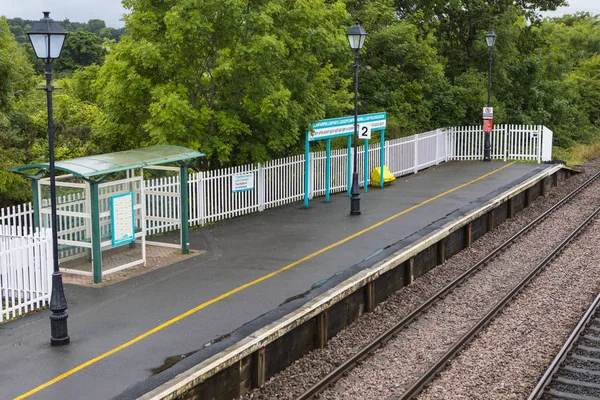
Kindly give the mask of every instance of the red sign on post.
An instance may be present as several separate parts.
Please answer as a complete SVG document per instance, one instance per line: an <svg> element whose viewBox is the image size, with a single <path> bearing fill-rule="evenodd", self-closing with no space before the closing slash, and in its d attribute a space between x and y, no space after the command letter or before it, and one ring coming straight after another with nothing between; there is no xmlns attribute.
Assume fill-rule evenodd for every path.
<svg viewBox="0 0 600 400"><path fill-rule="evenodd" d="M493 120L489 119L484 119L483 122L483 130L485 133L490 132L490 134L493 130Z"/></svg>

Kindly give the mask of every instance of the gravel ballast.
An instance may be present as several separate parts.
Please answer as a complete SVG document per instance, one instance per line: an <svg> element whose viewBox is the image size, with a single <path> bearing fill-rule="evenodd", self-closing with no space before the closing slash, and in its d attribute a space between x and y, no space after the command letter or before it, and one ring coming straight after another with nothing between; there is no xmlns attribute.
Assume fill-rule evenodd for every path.
<svg viewBox="0 0 600 400"><path fill-rule="evenodd" d="M482 269L433 306L394 339L390 340L386 346L367 359L359 366L350 371L347 378L340 379L332 389L323 392L322 398L331 399L381 399L399 395L457 342L499 301L532 270L597 207L597 200L600 196L600 181L556 211L553 215L514 243L507 251L502 253L491 261ZM444 393L441 398L457 398ZM497 359L493 353L493 362Z"/></svg>
<svg viewBox="0 0 600 400"><path fill-rule="evenodd" d="M589 211L600 194L600 188L595 188L595 195L585 196L586 200L579 202L577 207L566 206L559 210L560 216L552 219L535 239L531 237L523 243L523 248L516 257L512 252L499 256L503 267L486 268L476 275L478 279L466 284L459 295L450 295L440 304L431 309L436 312L418 319L413 327L402 332L397 341L391 342L358 370L351 372L348 377L324 394L322 398L392 398L412 382L458 337L472 326L494 302L530 269L520 267L524 264L528 265L543 257L545 252L567 234L568 227L577 225L579 219L573 214ZM265 388L253 391L242 398L275 399L292 399L300 394L332 369L400 319L480 259L590 176L599 167L594 163L585 168L586 172L572 178L559 188L554 188L547 197L538 199L525 210L481 238L470 247L419 279L412 285L402 289L381 305L372 313L364 315L349 328L333 338L325 349L314 351L267 382ZM435 398L452 398L443 395Z"/></svg>
<svg viewBox="0 0 600 400"><path fill-rule="evenodd" d="M465 398L520 399L528 396L547 367L558 352L583 314L600 290L599 268L600 264L600 221L596 220L591 226L506 308L489 326L419 397L422 400Z"/></svg>

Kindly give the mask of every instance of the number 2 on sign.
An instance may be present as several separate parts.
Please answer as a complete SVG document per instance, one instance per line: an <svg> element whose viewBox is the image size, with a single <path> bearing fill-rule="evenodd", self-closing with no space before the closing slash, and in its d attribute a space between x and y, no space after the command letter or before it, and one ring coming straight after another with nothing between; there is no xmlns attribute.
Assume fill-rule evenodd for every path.
<svg viewBox="0 0 600 400"><path fill-rule="evenodd" d="M358 137L361 139L371 139L371 127L368 125L359 125L358 130Z"/></svg>

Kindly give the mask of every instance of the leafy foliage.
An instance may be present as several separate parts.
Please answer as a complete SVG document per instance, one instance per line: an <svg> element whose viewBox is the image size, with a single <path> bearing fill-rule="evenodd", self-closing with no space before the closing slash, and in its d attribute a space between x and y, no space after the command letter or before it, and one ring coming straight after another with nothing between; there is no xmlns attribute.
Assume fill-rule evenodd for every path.
<svg viewBox="0 0 600 400"><path fill-rule="evenodd" d="M7 170L12 166L48 160L47 117L46 92L33 90L37 82L41 85L41 77L36 77L32 66L23 47L18 44L10 32L5 18L0 17L0 207L25 201L31 197L30 183ZM98 153L103 142L99 133L104 114L96 104L82 100L76 95L84 91L76 83L82 81L86 74L82 72L77 80L73 79L57 80L54 84L64 90L54 92L55 146L55 153L58 159Z"/></svg>
<svg viewBox="0 0 600 400"><path fill-rule="evenodd" d="M543 124L552 129L558 150L598 141L600 132L600 18L584 13L543 20L537 12L562 6L565 0L454 0L447 2L423 0L123 0L129 10L125 28L117 31L98 19L82 23L61 21L69 35L61 58L54 66L62 90L54 93L57 159L166 143L184 145L208 154L204 169L261 160L299 153L306 128L315 120L353 113L353 56L344 34L354 21L359 21L369 34L359 56L359 113L388 111L387 137L403 136L443 126L481 123L481 107L487 104L488 59L492 56L491 99L496 123ZM41 82L42 63L36 59L25 35L32 21L0 18L0 206L26 200L30 191L26 181L6 171L10 166L48 159L45 93L33 90L36 79ZM492 25L498 37L491 55L483 37Z"/></svg>
<svg viewBox="0 0 600 400"><path fill-rule="evenodd" d="M19 100L32 88L35 81L33 68L28 62L25 54L13 38L5 18L0 16L0 206L12 203L15 200L25 199L23 187L27 183L15 175L7 171L8 168L21 162L25 159L25 153L32 140L32 133L27 122L27 118L18 108Z"/></svg>
<svg viewBox="0 0 600 400"><path fill-rule="evenodd" d="M360 78L362 104L364 112L374 112L385 110L390 114L391 137L412 132L421 132L448 124L453 119L458 122L461 111L447 112L453 108L447 101L452 91L451 86L444 75L443 59L439 56L435 47L436 39L432 34L420 35L416 26L408 22L399 22L384 27L372 33L362 58L368 63Z"/></svg>
<svg viewBox="0 0 600 400"><path fill-rule="evenodd" d="M98 36L92 33L83 31L78 31L69 35L69 40L65 41L60 57L54 64L55 71L73 71L77 69L89 66L93 64L101 65L107 52L103 47L103 40Z"/></svg>
<svg viewBox="0 0 600 400"><path fill-rule="evenodd" d="M104 21L96 19L92 19L85 23L73 22L67 19L59 22L66 32L72 33L75 32L87 32L92 33L102 39L106 39L119 41L125 32L125 28L117 28L107 27ZM11 32L14 36L16 41L21 44L28 44L29 40L26 33L36 21L30 20L25 20L21 18L12 18L7 20Z"/></svg>
<svg viewBox="0 0 600 400"><path fill-rule="evenodd" d="M309 122L349 108L347 82L338 75L348 57L342 24L345 19L343 3L318 0L291 1L281 0L264 1L222 0L204 1L188 0L170 4L136 0L124 2L133 12L127 16L127 25L130 35L116 46L99 73L98 85L105 88L99 95L99 101L118 130L137 143L174 143L202 149L214 165L232 162L258 161L284 153L297 142ZM128 141L123 137L114 149Z"/></svg>

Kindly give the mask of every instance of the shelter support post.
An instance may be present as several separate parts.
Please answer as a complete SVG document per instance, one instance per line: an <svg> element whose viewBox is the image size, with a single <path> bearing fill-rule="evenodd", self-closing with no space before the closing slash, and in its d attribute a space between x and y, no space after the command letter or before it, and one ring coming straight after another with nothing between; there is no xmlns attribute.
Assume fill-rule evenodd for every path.
<svg viewBox="0 0 600 400"><path fill-rule="evenodd" d="M385 155L385 129L383 129L382 131L381 129L380 148L380 185L379 183L380 188L383 188L384 184L384 178L383 180L384 175Z"/></svg>
<svg viewBox="0 0 600 400"><path fill-rule="evenodd" d="M89 181L91 202L91 216L92 234L91 238L92 246L93 283L102 283L102 263L101 244L100 221L99 198L98 182L94 181Z"/></svg>
<svg viewBox="0 0 600 400"><path fill-rule="evenodd" d="M126 171L126 175L127 179L135 178L135 170L131 169ZM134 205L135 203L135 196L136 198L135 192L135 188L133 182L130 181L128 184L129 190L130 192L134 193ZM136 246L135 240L134 240L128 244L130 249L134 249ZM142 214L144 211L144 209L142 209ZM135 239L135 235L134 233L134 237Z"/></svg>
<svg viewBox="0 0 600 400"><path fill-rule="evenodd" d="M305 141L305 152L304 167L305 165L304 172L304 207L308 209L309 191L309 164L310 160L309 159L310 155L309 148L309 134L310 133L306 132Z"/></svg>
<svg viewBox="0 0 600 400"><path fill-rule="evenodd" d="M352 157L351 151L352 147L351 136L348 136L347 139L347 195L351 197L351 187L352 173L351 168L352 170L352 165L351 161Z"/></svg>
<svg viewBox="0 0 600 400"><path fill-rule="evenodd" d="M369 160L368 162L369 154L369 139L365 139L364 161L363 169L364 181L363 186L363 190L364 192L368 192L368 184L369 164Z"/></svg>
<svg viewBox="0 0 600 400"><path fill-rule="evenodd" d="M92 235L91 224L91 195L90 186L88 182L85 186L85 211L89 214L90 218L85 218L85 237L91 240ZM91 249L86 249L88 260L90 263L92 260L92 254Z"/></svg>
<svg viewBox="0 0 600 400"><path fill-rule="evenodd" d="M33 209L34 213L33 218L33 226L34 230L39 229L40 227L40 198L39 193L40 195L39 179L32 179L33 202Z"/></svg>
<svg viewBox="0 0 600 400"><path fill-rule="evenodd" d="M189 254L189 208L188 204L189 200L188 189L188 164L181 164L180 167L180 193L181 214L180 212L181 220L181 238L182 254Z"/></svg>
<svg viewBox="0 0 600 400"><path fill-rule="evenodd" d="M147 209L146 196L144 190L145 189L144 170L142 167L140 170L140 201L142 205L141 213L140 218L140 226L142 234L141 239L142 258L145 266L147 265L146 252L146 215Z"/></svg>
<svg viewBox="0 0 600 400"><path fill-rule="evenodd" d="M330 193L331 171L331 139L327 139L326 144L326 192L325 201L328 202L330 201Z"/></svg>

